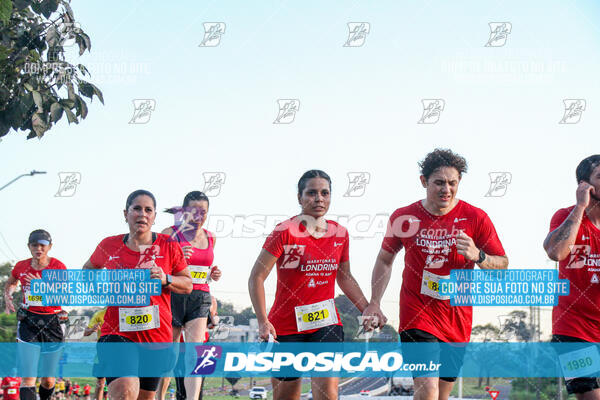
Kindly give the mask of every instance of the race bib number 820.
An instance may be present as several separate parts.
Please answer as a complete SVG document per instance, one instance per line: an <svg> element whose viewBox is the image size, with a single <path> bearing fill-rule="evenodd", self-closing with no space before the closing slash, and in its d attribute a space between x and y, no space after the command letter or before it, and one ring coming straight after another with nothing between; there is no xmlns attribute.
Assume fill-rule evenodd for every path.
<svg viewBox="0 0 600 400"><path fill-rule="evenodd" d="M150 305L152 306L127 308L123 307L119 307L119 331L124 332L143 331L158 328L160 327L159 305Z"/></svg>

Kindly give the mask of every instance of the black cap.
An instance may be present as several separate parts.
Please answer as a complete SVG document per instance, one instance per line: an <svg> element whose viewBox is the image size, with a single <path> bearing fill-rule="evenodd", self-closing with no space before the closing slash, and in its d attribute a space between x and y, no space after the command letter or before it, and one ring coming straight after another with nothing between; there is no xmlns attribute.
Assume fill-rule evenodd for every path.
<svg viewBox="0 0 600 400"><path fill-rule="evenodd" d="M47 231L40 229L31 232L28 242L30 244L38 244L48 245L52 243L52 240L50 235Z"/></svg>

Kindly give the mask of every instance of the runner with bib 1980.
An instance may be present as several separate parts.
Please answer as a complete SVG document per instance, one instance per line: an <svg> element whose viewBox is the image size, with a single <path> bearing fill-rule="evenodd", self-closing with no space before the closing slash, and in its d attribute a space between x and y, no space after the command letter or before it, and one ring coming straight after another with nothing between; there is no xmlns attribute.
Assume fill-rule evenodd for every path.
<svg viewBox="0 0 600 400"><path fill-rule="evenodd" d="M552 319L552 342L600 342L600 185L600 155L593 155L581 161L576 169L576 177L578 185L576 191L576 204L570 207L559 209L551 219L549 232L544 242L544 247L550 259L559 262L559 278L569 280L569 295L559 296L558 305L553 308ZM577 372L582 372L577 356L574 360L569 360L570 355L563 353L561 363L566 374L573 372L565 377L568 394L574 394L578 400L600 400L600 382L597 376L578 376ZM595 357L586 357L587 361L586 365L592 367ZM597 364L591 371L598 371Z"/></svg>

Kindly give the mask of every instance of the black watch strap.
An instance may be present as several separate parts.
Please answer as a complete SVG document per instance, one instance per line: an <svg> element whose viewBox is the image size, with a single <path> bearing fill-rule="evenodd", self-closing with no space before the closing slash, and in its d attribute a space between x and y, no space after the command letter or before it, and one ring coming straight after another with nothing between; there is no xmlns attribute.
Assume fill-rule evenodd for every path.
<svg viewBox="0 0 600 400"><path fill-rule="evenodd" d="M164 286L166 287L170 285L171 285L172 281L172 275L168 274L166 274L166 284Z"/></svg>
<svg viewBox="0 0 600 400"><path fill-rule="evenodd" d="M479 256L478 261L477 259L477 264L481 264L486 258L486 255L484 251L480 249Z"/></svg>

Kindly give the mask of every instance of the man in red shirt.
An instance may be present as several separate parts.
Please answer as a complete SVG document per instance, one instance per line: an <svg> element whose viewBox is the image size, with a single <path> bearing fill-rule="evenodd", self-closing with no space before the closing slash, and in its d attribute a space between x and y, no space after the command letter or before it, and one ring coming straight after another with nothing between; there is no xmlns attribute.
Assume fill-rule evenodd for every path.
<svg viewBox="0 0 600 400"><path fill-rule="evenodd" d="M90 398L90 394L91 386L88 384L86 384L83 388L83 395L85 398L85 400L89 400Z"/></svg>
<svg viewBox="0 0 600 400"><path fill-rule="evenodd" d="M6 377L2 379L1 386L3 390L3 400L19 400L19 389L21 382L21 377Z"/></svg>
<svg viewBox="0 0 600 400"><path fill-rule="evenodd" d="M559 279L568 279L570 283L569 296L559 296L558 305L553 308L553 342L600 342L600 170L600 155L593 155L581 161L576 170L576 177L578 184L576 192L576 205L558 210L551 219L550 231L544 242L544 248L551 259L559 262ZM569 394L575 394L578 400L600 400L600 388L596 377L578 377L565 380Z"/></svg>
<svg viewBox="0 0 600 400"><path fill-rule="evenodd" d="M456 198L460 181L467 168L466 160L449 150L435 149L421 163L421 183L426 190L426 198L395 211L390 218L387 231L372 274L372 295L370 303L364 312L365 324L383 326L386 320L380 308L380 302L390 278L392 266L396 255L402 248L406 248L400 296L400 338L402 342L460 343L469 342L472 323L472 306L452 307L448 296L440 295L438 281L449 278L452 269L473 269L476 263L481 269L503 269L507 267L508 260L491 220L484 211ZM421 377L414 377L415 399L448 399L456 377ZM462 351L450 357L452 369L458 371L462 363ZM436 344L436 353L432 357L442 356Z"/></svg>
<svg viewBox="0 0 600 400"><path fill-rule="evenodd" d="M73 388L73 393L77 398L80 397L79 391L80 389L80 385L78 383L74 383Z"/></svg>

